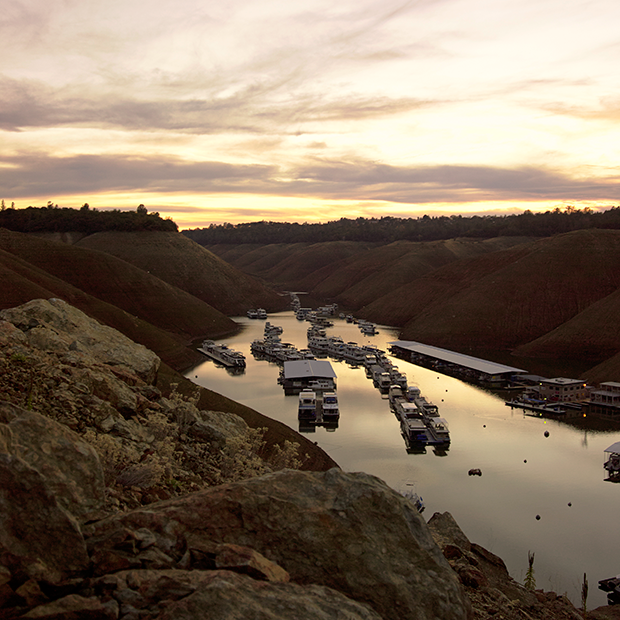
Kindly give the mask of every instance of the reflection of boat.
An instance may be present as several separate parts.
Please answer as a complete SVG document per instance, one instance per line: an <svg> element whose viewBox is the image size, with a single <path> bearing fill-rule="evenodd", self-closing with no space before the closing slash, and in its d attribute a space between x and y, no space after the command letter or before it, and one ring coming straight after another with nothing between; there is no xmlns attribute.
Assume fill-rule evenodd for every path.
<svg viewBox="0 0 620 620"><path fill-rule="evenodd" d="M198 350L217 361L228 367L235 367L244 368L246 364L245 356L241 353L228 348L227 344L217 344L211 340L205 340L202 345Z"/></svg>
<svg viewBox="0 0 620 620"><path fill-rule="evenodd" d="M603 466L607 473L608 477L606 480L614 482L620 482L620 442L616 442L610 446L604 451L605 457L605 461Z"/></svg>

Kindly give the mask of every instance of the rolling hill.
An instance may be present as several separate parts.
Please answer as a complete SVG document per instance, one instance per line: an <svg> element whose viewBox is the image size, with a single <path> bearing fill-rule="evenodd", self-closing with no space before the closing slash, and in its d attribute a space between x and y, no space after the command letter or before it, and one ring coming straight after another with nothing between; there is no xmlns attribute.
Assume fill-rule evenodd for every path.
<svg viewBox="0 0 620 620"><path fill-rule="evenodd" d="M227 316L243 316L249 307L262 307L270 311L282 310L288 301L255 278L235 268L208 250L177 232L145 232L102 232L84 237L74 245L78 248L104 252L123 260L171 285L177 287L214 307Z"/></svg>
<svg viewBox="0 0 620 620"><path fill-rule="evenodd" d="M236 331L237 326L224 312L184 289L167 282L148 271L108 253L2 229L0 233L1 269L4 285L0 292L0 308L15 306L37 297L60 297L153 350L174 368L188 367L201 358L186 346L197 338L220 337ZM192 285L199 290L201 280L205 281L204 289L211 287L213 299L229 310L231 296L226 297L217 286L211 286L209 282L234 282L236 272L242 292L244 286L251 288L256 300L274 300L282 304L283 299L255 279L235 270L219 259L214 259L208 269L193 257L166 254L166 248L174 244L168 238L175 234L184 246L196 246L198 256L209 253L177 233L147 233L149 241L135 239L144 233L105 233L108 246L112 249L122 244L143 248L146 254L148 246L157 249L160 264L168 263L168 273L173 272L178 262L177 271L193 269ZM236 296L241 300L243 293L234 287ZM179 278L181 284L188 283Z"/></svg>

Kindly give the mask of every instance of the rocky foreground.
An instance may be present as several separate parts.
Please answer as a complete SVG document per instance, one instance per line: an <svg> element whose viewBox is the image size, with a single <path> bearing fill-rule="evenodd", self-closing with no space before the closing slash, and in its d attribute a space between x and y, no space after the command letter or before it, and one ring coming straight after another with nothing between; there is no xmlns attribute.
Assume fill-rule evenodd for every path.
<svg viewBox="0 0 620 620"><path fill-rule="evenodd" d="M261 457L260 434L234 414L198 410L191 398L162 394L154 385L160 360L156 355L59 300L37 300L0 314L0 618L162 620L251 618L264 619L463 620L467 618L539 619L575 619L583 616L564 596L526 589L511 579L501 559L468 540L449 514L434 514L427 524L411 502L371 475L332 469L326 472L300 471L295 446L287 442L268 461ZM588 612L592 618L611 617L612 607Z"/></svg>

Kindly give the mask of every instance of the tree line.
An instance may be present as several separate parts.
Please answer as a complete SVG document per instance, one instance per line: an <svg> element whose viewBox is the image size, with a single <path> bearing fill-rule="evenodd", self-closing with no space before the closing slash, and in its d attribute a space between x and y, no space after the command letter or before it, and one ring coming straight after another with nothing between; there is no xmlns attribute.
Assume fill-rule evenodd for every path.
<svg viewBox="0 0 620 620"><path fill-rule="evenodd" d="M26 233L43 232L78 232L89 234L106 231L124 231L128 232L143 231L178 231L178 226L174 221L168 218L164 219L156 212L149 212L144 205L139 205L135 211L107 210L103 212L91 207L86 203L79 209L60 207L51 203L44 207L29 207L21 209L11 207L7 208L2 200L0 207L0 226L13 231Z"/></svg>
<svg viewBox="0 0 620 620"><path fill-rule="evenodd" d="M585 208L581 210L572 207L536 213L527 210L520 214L502 215L468 216L455 215L434 217L427 215L417 218L398 218L394 217L342 219L325 223L292 223L265 221L236 224L213 224L208 227L182 231L184 235L202 245L229 244L314 243L332 241L354 241L388 243L399 240L418 241L431 241L462 237L487 238L506 236L544 237L576 230L593 228L610 229L620 229L620 207L614 207L600 212Z"/></svg>

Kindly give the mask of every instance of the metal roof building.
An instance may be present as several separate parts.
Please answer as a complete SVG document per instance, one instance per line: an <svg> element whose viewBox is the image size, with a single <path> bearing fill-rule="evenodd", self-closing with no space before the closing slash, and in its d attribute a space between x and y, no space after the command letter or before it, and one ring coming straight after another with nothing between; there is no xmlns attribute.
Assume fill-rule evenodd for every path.
<svg viewBox="0 0 620 620"><path fill-rule="evenodd" d="M336 374L329 361L323 360L295 360L284 362L284 379L291 379L336 378Z"/></svg>
<svg viewBox="0 0 620 620"><path fill-rule="evenodd" d="M525 373L528 371L521 369L505 365L421 343L413 341L394 341L387 344L398 350L412 354L411 360L419 359L433 360L457 368L475 372L489 380L493 380L519 373Z"/></svg>

